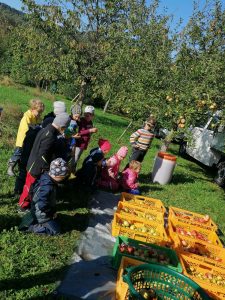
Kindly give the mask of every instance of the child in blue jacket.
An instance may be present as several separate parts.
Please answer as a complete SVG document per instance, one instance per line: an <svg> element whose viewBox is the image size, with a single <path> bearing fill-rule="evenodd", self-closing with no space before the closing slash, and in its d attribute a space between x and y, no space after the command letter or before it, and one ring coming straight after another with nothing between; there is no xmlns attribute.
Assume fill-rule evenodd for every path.
<svg viewBox="0 0 225 300"><path fill-rule="evenodd" d="M31 208L30 212L26 215L24 217L19 228L22 230L26 230L29 232L40 234L55 235L60 233L60 227L57 221L56 208L56 201L55 192L57 184L62 181L69 176L69 170L66 162L61 158L57 158L51 162L49 171L42 174L40 178L36 181L33 187L31 192L32 196Z"/></svg>

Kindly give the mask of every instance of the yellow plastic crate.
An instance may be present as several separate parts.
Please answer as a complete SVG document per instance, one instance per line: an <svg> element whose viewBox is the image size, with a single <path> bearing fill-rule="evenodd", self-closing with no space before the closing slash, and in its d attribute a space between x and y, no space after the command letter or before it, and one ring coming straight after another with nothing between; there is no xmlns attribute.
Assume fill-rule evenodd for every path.
<svg viewBox="0 0 225 300"><path fill-rule="evenodd" d="M188 237L198 242L202 242L202 241L218 246L222 247L223 245L219 238L215 232L189 224L178 221L174 219L171 222L171 219L168 223L169 234L171 238L174 242L176 245L177 241L177 237L178 235L181 239L182 237L183 236Z"/></svg>
<svg viewBox="0 0 225 300"><path fill-rule="evenodd" d="M141 196L129 194L130 193L124 193L124 191L121 195L121 197L120 201L124 201L128 202L133 205L140 207L145 208L156 210L165 213L166 211L166 210L161 200L148 197Z"/></svg>
<svg viewBox="0 0 225 300"><path fill-rule="evenodd" d="M205 289L205 290L212 299L219 300L225 300L225 294L216 292L212 292L212 291Z"/></svg>
<svg viewBox="0 0 225 300"><path fill-rule="evenodd" d="M175 249L178 253L183 253L193 258L198 260L209 264L215 266L220 267L225 269L225 249L219 246L216 246L212 244L204 242L205 241L197 241L185 236L177 235L178 236L173 238L177 241L173 244Z"/></svg>
<svg viewBox="0 0 225 300"><path fill-rule="evenodd" d="M127 296L128 288L128 284L123 281L123 276L125 273L125 269L132 266L137 266L141 264L144 264L145 262L134 259L127 257L122 257L122 258L119 269L117 274L116 289L116 300L123 300L128 299L128 294Z"/></svg>
<svg viewBox="0 0 225 300"><path fill-rule="evenodd" d="M115 212L125 216L129 216L135 218L145 221L151 221L164 225L164 213L155 210L143 208L137 206L126 202L121 202L121 200L118 204L117 211Z"/></svg>
<svg viewBox="0 0 225 300"><path fill-rule="evenodd" d="M225 294L225 270L218 267L212 266L208 264L203 262L199 262L199 261L184 254L179 254L179 256L183 269L183 274L187 276L193 280L197 283L204 289L211 292L212 293L218 293Z"/></svg>
<svg viewBox="0 0 225 300"><path fill-rule="evenodd" d="M171 245L171 241L169 237L168 237L166 233L163 225L155 223L156 222L144 222L140 220L132 218L133 217L123 216L116 213L115 212L114 217L112 224L112 235L116 237L120 235L121 236L125 236L133 239L138 240L149 243L157 244L158 245L167 246Z"/></svg>
<svg viewBox="0 0 225 300"><path fill-rule="evenodd" d="M208 218L204 215L193 212L179 208L170 206L169 209L169 220L171 220L176 219L176 220L196 226L207 229L208 230L217 231L218 227L217 226L208 215Z"/></svg>

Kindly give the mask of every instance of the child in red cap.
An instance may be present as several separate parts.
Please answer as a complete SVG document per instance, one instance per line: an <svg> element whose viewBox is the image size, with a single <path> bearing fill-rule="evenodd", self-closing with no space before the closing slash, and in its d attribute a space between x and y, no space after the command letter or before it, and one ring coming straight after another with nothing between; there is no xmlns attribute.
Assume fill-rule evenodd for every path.
<svg viewBox="0 0 225 300"><path fill-rule="evenodd" d="M105 139L99 139L98 143L99 147L97 147L91 150L89 156L85 158L84 162L86 162L90 160L92 160L94 154L95 156L95 153L102 153L103 155L103 156L108 153L111 149L111 145L109 141ZM104 158L102 162L102 167L105 167L106 165L106 161Z"/></svg>
<svg viewBox="0 0 225 300"><path fill-rule="evenodd" d="M114 192L118 190L119 186L118 177L120 164L121 162L126 156L128 152L128 148L126 146L122 146L118 151L118 152L111 157L106 161L106 165L103 169L102 172L101 177L98 183L98 187L106 189L109 189Z"/></svg>

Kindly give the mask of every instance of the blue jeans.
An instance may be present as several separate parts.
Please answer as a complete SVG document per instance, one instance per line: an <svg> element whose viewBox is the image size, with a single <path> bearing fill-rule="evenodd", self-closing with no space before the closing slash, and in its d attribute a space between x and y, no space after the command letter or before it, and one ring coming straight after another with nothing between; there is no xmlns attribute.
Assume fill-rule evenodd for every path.
<svg viewBox="0 0 225 300"><path fill-rule="evenodd" d="M129 189L131 190L127 190L126 192L134 195L140 195L140 191L137 189Z"/></svg>
<svg viewBox="0 0 225 300"><path fill-rule="evenodd" d="M22 147L16 147L14 150L13 154L10 159L9 162L15 162L15 163L19 161L20 161L22 153Z"/></svg>
<svg viewBox="0 0 225 300"><path fill-rule="evenodd" d="M38 224L30 225L28 231L31 232L38 234L45 235L52 235L50 236L56 235L60 233L60 227L57 221L55 220L50 220L50 221L40 224Z"/></svg>

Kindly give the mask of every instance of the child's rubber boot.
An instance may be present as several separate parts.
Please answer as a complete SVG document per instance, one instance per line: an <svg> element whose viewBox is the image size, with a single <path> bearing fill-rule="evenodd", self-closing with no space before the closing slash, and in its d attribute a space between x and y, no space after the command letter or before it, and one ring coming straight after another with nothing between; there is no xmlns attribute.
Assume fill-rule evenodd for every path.
<svg viewBox="0 0 225 300"><path fill-rule="evenodd" d="M9 160L8 165L8 167L7 172L8 176L15 176L14 169L17 163L16 161Z"/></svg>

